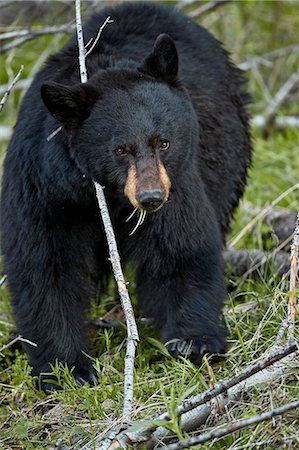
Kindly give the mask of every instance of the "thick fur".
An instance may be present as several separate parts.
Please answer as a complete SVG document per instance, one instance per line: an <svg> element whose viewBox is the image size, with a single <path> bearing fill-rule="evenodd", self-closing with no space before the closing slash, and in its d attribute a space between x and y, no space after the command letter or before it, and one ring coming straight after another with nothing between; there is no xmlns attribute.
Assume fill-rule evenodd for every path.
<svg viewBox="0 0 299 450"><path fill-rule="evenodd" d="M96 201L92 178L105 186L105 191L123 262L133 262L137 269L137 293L143 314L152 318L164 342L177 338L182 341L170 347L174 354L184 353L184 342L192 343L192 358L198 362L203 353L223 352L225 348L225 334L221 321L221 313L226 297L221 254L225 235L234 210L244 189L251 151L246 106L248 98L243 89L243 75L230 61L224 49L206 30L168 8L146 4L124 4L99 11L84 26L85 42L96 35L99 28L109 14L115 23L107 25L97 46L87 58L88 83L83 87L79 85L78 54L76 37L47 62L46 66L35 78L23 101L4 164L1 204L2 249L18 332L25 338L37 343L37 347L26 346L35 375L46 371L56 359L75 367L74 373L78 380L92 380L91 363L83 353L88 351L84 326L84 313L90 298L95 294L99 280L110 272L106 242ZM150 152L164 167L171 184L169 198L161 209L147 215L144 223L133 235L129 235L135 222L125 223L133 208L124 192L130 165L135 161L149 161ZM160 136L170 141L169 150L161 152L151 143L152 136ZM117 156L114 149L123 144L130 144L130 156ZM64 129L47 143L46 137L61 124ZM170 36L160 36L153 51L155 40L162 32Z"/></svg>

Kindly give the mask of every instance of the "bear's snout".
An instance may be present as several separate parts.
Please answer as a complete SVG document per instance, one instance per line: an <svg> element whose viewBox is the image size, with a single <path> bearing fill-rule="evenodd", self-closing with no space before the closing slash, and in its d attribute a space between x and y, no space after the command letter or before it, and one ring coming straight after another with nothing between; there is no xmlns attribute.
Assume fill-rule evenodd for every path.
<svg viewBox="0 0 299 450"><path fill-rule="evenodd" d="M137 198L137 200L143 209L149 212L155 211L155 210L159 209L162 205L164 201L164 192L161 190L146 190L141 192Z"/></svg>
<svg viewBox="0 0 299 450"><path fill-rule="evenodd" d="M153 212L161 208L166 201L168 200L171 183L165 168L161 161L147 160L143 160L134 164L129 168L127 180L125 187L124 192L134 207L145 210L148 212Z"/></svg>

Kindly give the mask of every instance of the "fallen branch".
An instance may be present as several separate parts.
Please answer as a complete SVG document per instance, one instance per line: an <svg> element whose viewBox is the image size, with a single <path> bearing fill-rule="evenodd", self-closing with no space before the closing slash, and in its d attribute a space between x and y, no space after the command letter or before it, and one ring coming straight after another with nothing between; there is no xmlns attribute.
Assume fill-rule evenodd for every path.
<svg viewBox="0 0 299 450"><path fill-rule="evenodd" d="M110 259L113 271L125 316L127 328L127 347L125 359L124 386L123 423L129 423L131 418L132 405L133 399L133 385L134 365L135 349L139 339L135 318L122 270L115 237L107 205L102 186L94 181L95 191L104 227L108 245ZM75 0L76 12L76 24L79 54L79 62L81 82L86 84L87 80L87 73L85 61L86 53L84 45L84 41L81 20L81 4L80 0ZM109 17L105 24L109 23ZM103 30L103 26L100 28Z"/></svg>
<svg viewBox="0 0 299 450"><path fill-rule="evenodd" d="M24 67L22 64L21 66L16 76L15 76L13 80L6 90L2 99L0 102L0 112L2 111L5 103L11 91L17 82L21 75L24 69Z"/></svg>
<svg viewBox="0 0 299 450"><path fill-rule="evenodd" d="M226 269L228 270L230 274L238 277L242 276L247 277L250 275L263 275L267 269L267 267L273 266L274 275L282 276L288 272L289 268L289 255L285 252L265 252L257 250L235 249L231 248L224 251L223 255Z"/></svg>
<svg viewBox="0 0 299 450"><path fill-rule="evenodd" d="M218 412L218 405L221 405L222 411L230 403L239 399L243 394L259 384L266 384L274 381L282 375L289 373L299 366L299 355L296 344L288 347L277 345L273 348L268 350L266 354L256 363L248 367L228 380L217 383L211 388L206 391L184 401L177 409L177 415L181 417L181 426L183 431L190 431L196 429L206 421L215 408ZM105 440L101 439L95 440L91 446L85 445L82 450L103 450L115 448L127 448L126 446L147 441L147 449L151 449L168 438L173 437L172 432L158 425L170 420L170 416L167 411L149 420L156 425L146 425L142 428L142 421L137 424L141 426L138 431L134 431L135 426L127 428L119 433L112 431L110 435ZM209 402L217 397L217 402L214 404Z"/></svg>
<svg viewBox="0 0 299 450"><path fill-rule="evenodd" d="M213 439L218 439L234 432L243 428L251 426L270 419L276 416L282 415L289 411L293 410L299 407L299 400L291 403L286 404L282 406L260 414L236 421L228 423L225 425L207 432L201 434L201 435L192 437L188 439L182 440L170 445L156 448L158 450L178 450L193 447L197 445L202 444Z"/></svg>
<svg viewBox="0 0 299 450"><path fill-rule="evenodd" d="M289 210L281 208L272 208L267 211L262 220L262 222L268 226L277 238L280 244L287 240L292 239L292 238L296 223L297 213L296 211ZM242 209L249 213L253 216L255 216L261 212L261 209L252 207L251 204L243 204Z"/></svg>

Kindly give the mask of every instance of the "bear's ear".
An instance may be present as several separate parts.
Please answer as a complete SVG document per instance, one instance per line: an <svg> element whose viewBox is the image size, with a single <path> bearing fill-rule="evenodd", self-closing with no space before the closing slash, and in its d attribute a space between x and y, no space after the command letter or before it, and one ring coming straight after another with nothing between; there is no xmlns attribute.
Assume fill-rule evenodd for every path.
<svg viewBox="0 0 299 450"><path fill-rule="evenodd" d="M166 34L160 34L156 40L151 54L146 58L142 65L138 70L143 73L150 75L156 78L161 79L167 82L171 83L175 82L177 77L178 71L178 55L176 47L174 41Z"/></svg>
<svg viewBox="0 0 299 450"><path fill-rule="evenodd" d="M98 98L99 95L95 88L87 84L80 84L68 86L54 82L49 82L41 85L41 95L45 105L54 118L58 120L64 128L69 129L76 127L80 123L89 116L92 107Z"/></svg>

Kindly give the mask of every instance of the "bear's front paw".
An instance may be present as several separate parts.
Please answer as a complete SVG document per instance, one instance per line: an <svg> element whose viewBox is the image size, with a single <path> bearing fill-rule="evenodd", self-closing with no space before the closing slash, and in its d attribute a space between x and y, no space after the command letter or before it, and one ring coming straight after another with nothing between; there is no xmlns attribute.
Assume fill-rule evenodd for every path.
<svg viewBox="0 0 299 450"><path fill-rule="evenodd" d="M194 339L179 339L166 345L167 348L170 354L176 358L180 356L184 357L188 357L195 365L200 365L205 354L212 355L212 360L214 362L225 357L226 347L227 347L225 339L221 337L217 336L204 336Z"/></svg>
<svg viewBox="0 0 299 450"><path fill-rule="evenodd" d="M33 374L38 376L37 384L37 388L45 392L46 393L50 393L55 390L62 390L62 384L52 372L49 364L47 366L39 370L40 371L34 370ZM79 386L82 386L87 383L91 385L97 384L98 380L97 373L95 369L91 366L87 368L81 369L80 368L72 370L72 375Z"/></svg>

